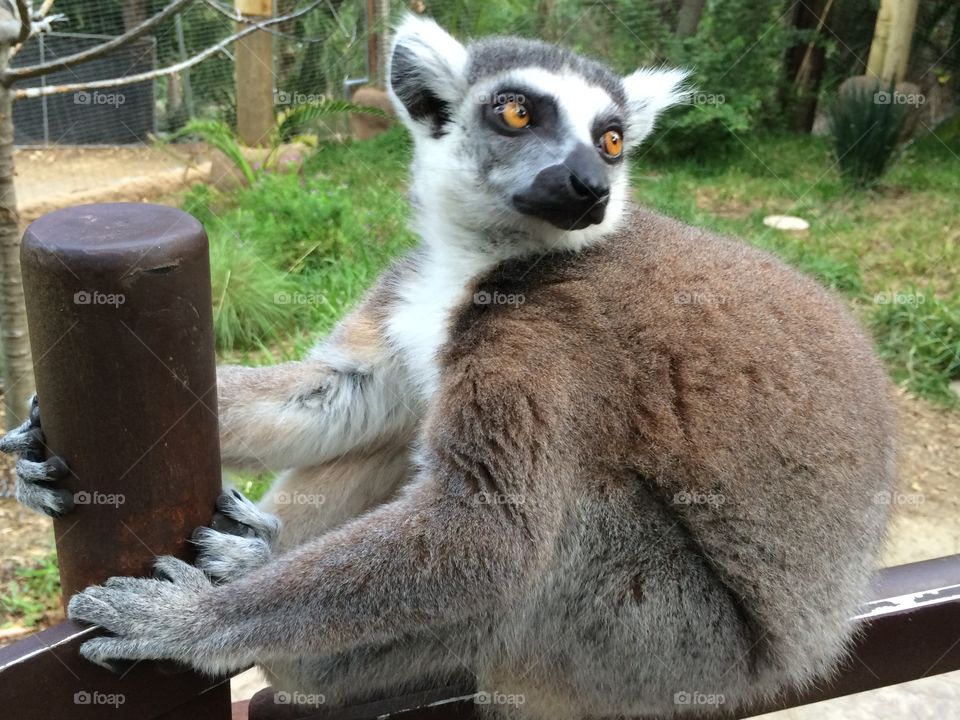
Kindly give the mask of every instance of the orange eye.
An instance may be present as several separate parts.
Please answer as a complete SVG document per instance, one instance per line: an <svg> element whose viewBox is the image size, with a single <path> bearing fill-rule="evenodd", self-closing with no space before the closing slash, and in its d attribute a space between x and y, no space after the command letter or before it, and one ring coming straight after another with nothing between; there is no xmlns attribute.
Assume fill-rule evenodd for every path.
<svg viewBox="0 0 960 720"><path fill-rule="evenodd" d="M606 155L613 158L619 157L622 152L622 137L618 131L614 130L608 130L602 137L600 142L601 148Z"/></svg>
<svg viewBox="0 0 960 720"><path fill-rule="evenodd" d="M526 127L530 121L530 117L526 108L520 103L514 100L503 105L500 111L501 116L506 124L513 129L521 129Z"/></svg>

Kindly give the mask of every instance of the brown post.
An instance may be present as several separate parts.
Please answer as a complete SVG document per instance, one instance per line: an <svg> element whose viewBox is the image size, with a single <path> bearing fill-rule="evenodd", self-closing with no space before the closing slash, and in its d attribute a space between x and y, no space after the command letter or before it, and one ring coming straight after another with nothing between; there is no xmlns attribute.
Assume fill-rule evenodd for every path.
<svg viewBox="0 0 960 720"><path fill-rule="evenodd" d="M242 141L249 146L265 145L274 124L274 117L272 35L264 30L257 30L235 41L236 98L237 110L237 132ZM273 0L235 0L235 8L240 15L255 22L261 22L273 15ZM240 29L248 26L241 22Z"/></svg>
<svg viewBox="0 0 960 720"><path fill-rule="evenodd" d="M117 203L76 207L48 214L30 225L23 239L21 260L42 425L49 452L64 458L72 474L59 484L73 494L75 509L54 522L64 598L115 575L149 575L154 557L166 553L190 560L189 533L210 520L221 484L217 416L216 379L207 239L200 222L177 209L155 205ZM207 696L203 700L223 709L205 717L229 717L228 687L221 686L219 703Z"/></svg>

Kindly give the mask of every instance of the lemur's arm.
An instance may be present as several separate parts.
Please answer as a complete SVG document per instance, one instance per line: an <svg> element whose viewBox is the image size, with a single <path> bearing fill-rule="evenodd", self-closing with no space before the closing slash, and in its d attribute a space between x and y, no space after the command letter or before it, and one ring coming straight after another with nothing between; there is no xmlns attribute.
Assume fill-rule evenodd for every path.
<svg viewBox="0 0 960 720"><path fill-rule="evenodd" d="M262 470L301 467L325 462L359 447L375 448L387 440L411 433L417 418L417 400L408 390L404 372L393 349L387 345L377 314L376 298L371 298L341 322L332 335L303 361L264 367L221 366L218 370L218 392L222 462L228 467Z"/></svg>
<svg viewBox="0 0 960 720"><path fill-rule="evenodd" d="M401 498L288 553L228 586L211 586L200 571L170 557L158 560L158 569L171 580L116 578L73 597L69 609L71 617L103 626L116 636L91 639L81 650L91 660L164 658L179 660L209 672L237 669L255 660L304 654L324 654L486 614L517 599L545 566L557 532L569 479L556 469L571 465L556 454L569 452L570 443L561 442L570 412L558 412L566 393L553 386L534 396L524 381L495 374L489 366L464 373L452 392L441 391L425 429L422 473Z"/></svg>

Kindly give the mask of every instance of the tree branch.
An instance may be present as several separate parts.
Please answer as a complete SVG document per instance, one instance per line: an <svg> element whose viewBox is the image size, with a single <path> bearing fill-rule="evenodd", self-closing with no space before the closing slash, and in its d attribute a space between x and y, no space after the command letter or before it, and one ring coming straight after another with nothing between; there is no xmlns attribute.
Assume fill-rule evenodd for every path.
<svg viewBox="0 0 960 720"><path fill-rule="evenodd" d="M15 44L21 44L27 40L30 36L31 30L31 12L26 0L16 0L17 9L20 16L21 25L19 34Z"/></svg>
<svg viewBox="0 0 960 720"><path fill-rule="evenodd" d="M313 0L315 1L295 12L271 18L255 25L248 26L185 61L161 69L113 79L80 83L73 83L54 86L41 86L15 90L15 98L31 98L63 93L112 88L137 83L180 72L201 62L212 55L222 50L233 42L264 27L280 23L300 17L320 5L324 0Z"/></svg>
<svg viewBox="0 0 960 720"><path fill-rule="evenodd" d="M125 33L92 48L45 63L13 69L5 69L0 75L0 84L7 87L20 80L44 75L95 59L135 40L142 36L193 1L194 0L174 0L161 11ZM25 0L17 0L18 6L26 4ZM29 14L27 22L29 26Z"/></svg>

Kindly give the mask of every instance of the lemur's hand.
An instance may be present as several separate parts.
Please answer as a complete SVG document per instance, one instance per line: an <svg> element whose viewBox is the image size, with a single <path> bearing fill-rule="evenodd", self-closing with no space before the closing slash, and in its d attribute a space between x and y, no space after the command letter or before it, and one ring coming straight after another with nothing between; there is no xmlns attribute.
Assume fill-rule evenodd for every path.
<svg viewBox="0 0 960 720"><path fill-rule="evenodd" d="M209 527L200 527L193 532L191 540L198 548L195 564L206 573L211 580L218 583L230 582L265 564L271 556L271 547L279 531L280 523L278 518L261 510L236 490L232 489L221 494L217 501L217 510Z"/></svg>
<svg viewBox="0 0 960 720"><path fill-rule="evenodd" d="M56 487L54 482L69 475L69 470L65 462L59 457L51 457L45 460L45 439L42 431L37 398L35 394L30 400L29 419L17 428L6 433L0 440L0 452L21 455L16 464L16 497L23 505L52 517L60 516L74 509L74 497L68 490Z"/></svg>
<svg viewBox="0 0 960 720"><path fill-rule="evenodd" d="M155 578L112 577L100 586L93 586L72 597L68 606L68 615L71 619L100 626L114 635L91 639L81 646L80 653L85 659L114 670L116 660L168 659L189 662L192 648L196 648L203 633L202 601L214 588L202 571L171 556L161 556L155 560Z"/></svg>

